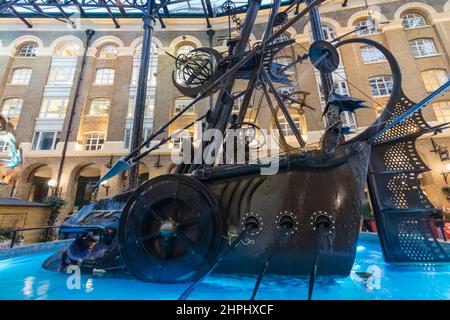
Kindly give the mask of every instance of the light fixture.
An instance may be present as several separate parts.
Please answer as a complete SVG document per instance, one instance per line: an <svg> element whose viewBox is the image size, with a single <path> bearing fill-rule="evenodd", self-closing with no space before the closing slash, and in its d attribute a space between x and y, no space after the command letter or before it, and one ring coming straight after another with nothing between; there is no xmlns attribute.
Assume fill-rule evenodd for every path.
<svg viewBox="0 0 450 320"><path fill-rule="evenodd" d="M57 188L58 182L56 180L52 179L49 179L47 183L50 188L51 188L52 192L52 196L57 196L58 198L61 194L62 188Z"/></svg>
<svg viewBox="0 0 450 320"><path fill-rule="evenodd" d="M52 188L55 188L57 185L57 181L53 179L50 179L48 182L48 186Z"/></svg>
<svg viewBox="0 0 450 320"><path fill-rule="evenodd" d="M445 183L448 184L448 177L450 174L450 163L447 163L444 167L444 171L440 173L443 175L443 176Z"/></svg>
<svg viewBox="0 0 450 320"><path fill-rule="evenodd" d="M105 188L105 195L108 196L108 194L110 186L108 184L108 180L105 180L103 181L99 184Z"/></svg>

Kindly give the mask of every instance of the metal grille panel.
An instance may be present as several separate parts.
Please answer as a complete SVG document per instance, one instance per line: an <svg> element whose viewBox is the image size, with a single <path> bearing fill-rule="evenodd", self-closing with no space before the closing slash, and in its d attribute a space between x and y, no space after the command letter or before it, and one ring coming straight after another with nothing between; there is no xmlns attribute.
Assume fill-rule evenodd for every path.
<svg viewBox="0 0 450 320"><path fill-rule="evenodd" d="M374 140L368 176L368 182L381 244L386 260L392 262L427 262L450 261L449 257L441 247L432 233L432 224L431 215L439 212L433 206L422 190L419 181L419 174L429 169L421 159L415 147L416 138L420 133L429 131L430 127L425 121L420 110L411 117L390 129ZM402 94L400 100L394 104L390 116L384 125L388 124L411 108L415 104ZM408 135L412 135L415 137L408 140Z"/></svg>

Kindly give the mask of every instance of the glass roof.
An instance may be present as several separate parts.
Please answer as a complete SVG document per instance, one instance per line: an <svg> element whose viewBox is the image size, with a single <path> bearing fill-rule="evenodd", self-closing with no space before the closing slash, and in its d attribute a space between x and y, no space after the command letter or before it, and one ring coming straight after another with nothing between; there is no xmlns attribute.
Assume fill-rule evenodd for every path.
<svg viewBox="0 0 450 320"><path fill-rule="evenodd" d="M0 17L58 17L62 18L75 17L109 17L114 16L115 18L136 17L140 17L147 4L147 0L3 0L0 5ZM184 17L188 18L205 16L205 10L209 18L218 17L228 14L222 10L222 5L228 0L156 0L156 6L159 7L158 12L162 18L179 18ZM235 2L236 12L245 12L248 2L240 0ZM273 0L262 0L261 9L271 7ZM282 5L291 4L295 0L282 0Z"/></svg>

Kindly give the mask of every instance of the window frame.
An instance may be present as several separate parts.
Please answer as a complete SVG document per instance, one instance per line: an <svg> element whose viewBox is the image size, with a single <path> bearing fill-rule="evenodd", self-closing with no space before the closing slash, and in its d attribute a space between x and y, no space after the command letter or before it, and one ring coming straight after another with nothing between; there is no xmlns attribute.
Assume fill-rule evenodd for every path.
<svg viewBox="0 0 450 320"><path fill-rule="evenodd" d="M371 64L382 63L387 62L387 60L385 56L381 51L374 47L374 46L367 45L365 46L361 46L360 48L360 52L362 61L364 65ZM366 60L365 57L370 56L372 56L379 53L381 58L376 60L372 58L371 60ZM365 54L364 51L367 50Z"/></svg>
<svg viewBox="0 0 450 320"><path fill-rule="evenodd" d="M183 143L183 139L190 138L192 143L194 139L194 130L192 129L185 129L183 130L175 131L172 135L172 140L171 138L170 143L173 149L181 149L182 143Z"/></svg>
<svg viewBox="0 0 450 320"><path fill-rule="evenodd" d="M411 52L414 58L416 59L428 57L431 57L439 55L435 44L433 38L416 38L418 39L413 39L409 41L409 44ZM422 54L421 51L424 47L421 48L420 46L425 46L425 41L428 41L431 45L433 49L433 53ZM418 41L422 41L422 44L418 44ZM417 56L416 53L420 53Z"/></svg>
<svg viewBox="0 0 450 320"><path fill-rule="evenodd" d="M422 28L430 26L429 25L428 21L424 15L418 12L407 12L402 18L402 25L405 31L406 30L410 30ZM417 27L411 26L411 21L415 18L407 18L407 17L411 15L416 15L415 19L418 19L416 18L420 17L424 23L424 25L416 26ZM408 21L408 25L409 24L407 27L405 21Z"/></svg>
<svg viewBox="0 0 450 320"><path fill-rule="evenodd" d="M177 114L190 103L194 100L194 99L186 97L176 97L174 100L173 115ZM192 106L183 114L184 116L191 115L195 115L195 111L194 106ZM183 106L177 106L177 102L179 101L189 101L188 103Z"/></svg>
<svg viewBox="0 0 450 320"><path fill-rule="evenodd" d="M35 42L28 42L24 44L17 50L17 52L16 57L25 58L32 58L36 57L36 52L39 47L37 43ZM22 51L26 48L25 52ZM30 50L29 47L32 47Z"/></svg>
<svg viewBox="0 0 450 320"><path fill-rule="evenodd" d="M20 67L12 70L11 78L9 82L10 85L29 85L29 84L31 80L32 72L32 68L24 68ZM22 72L22 74L19 73Z"/></svg>
<svg viewBox="0 0 450 320"><path fill-rule="evenodd" d="M61 119L65 118L65 115L67 110L69 99L69 97L51 96L44 96L41 103L41 106L39 114L39 118L46 118ZM61 105L60 111L59 113L51 112L47 111L49 110L50 102L54 100L57 100L55 101L61 100L62 104ZM47 115L59 115L57 116L49 116Z"/></svg>
<svg viewBox="0 0 450 320"><path fill-rule="evenodd" d="M322 29L324 36L324 40L330 41L333 40L337 38L337 34L335 28L329 24L322 24Z"/></svg>
<svg viewBox="0 0 450 320"><path fill-rule="evenodd" d="M38 130L34 132L33 137L31 143L32 144L31 149L33 151L52 151L56 149L56 145L60 140L60 136L59 138L60 132L58 131L52 131ZM44 133L53 133L52 141L52 145L50 149L42 149L42 147L43 137Z"/></svg>
<svg viewBox="0 0 450 320"><path fill-rule="evenodd" d="M76 67L72 66L52 66L49 75L47 83L49 85L69 85L73 84L73 82L76 70ZM62 75L61 74L66 76L65 79L58 79L58 77Z"/></svg>
<svg viewBox="0 0 450 320"><path fill-rule="evenodd" d="M449 80L449 74L448 74L446 69L438 68L432 68L434 69L429 69L425 70L420 73L425 87L426 92L432 92L434 91L444 84ZM440 81L440 76L436 72L441 71L444 76L443 78L442 76L442 81ZM430 75L431 72L433 72L435 77L435 79L433 79ZM436 82L436 86L433 86L433 84L434 80L438 80ZM427 79L424 79L426 75ZM426 81L424 80L428 80L428 84Z"/></svg>
<svg viewBox="0 0 450 320"><path fill-rule="evenodd" d="M108 116L110 112L111 103L111 99L107 97L93 97L95 98L91 98L89 104L89 109L87 115L92 116ZM107 111L104 113L93 113L93 103L97 102L100 101L107 101Z"/></svg>
<svg viewBox="0 0 450 320"><path fill-rule="evenodd" d="M97 59L117 59L118 57L118 46L114 44L106 44L99 48ZM106 48L113 48L116 50L112 51L105 51ZM110 53L113 52L115 53ZM104 55L106 56L101 56ZM107 56L110 55L112 56Z"/></svg>
<svg viewBox="0 0 450 320"><path fill-rule="evenodd" d="M356 36L360 36L375 35L380 33L379 27L377 25L377 21L372 17L374 25L374 28L372 32L371 29L372 28L367 27L364 29L356 31L355 34ZM355 28L359 28L365 26L367 26L368 20L369 22L370 17L366 17L361 19L360 19L355 22L354 25ZM362 23L365 22L365 24Z"/></svg>
<svg viewBox="0 0 450 320"><path fill-rule="evenodd" d="M102 150L106 141L106 133L101 131L91 131L93 132L88 132L84 134L83 139L83 150L86 151L97 151ZM97 138L92 136L97 135ZM88 139L90 139L90 141L88 144ZM100 141L103 140L102 144ZM92 142L95 141L95 143ZM88 137L91 136L90 138Z"/></svg>
<svg viewBox="0 0 450 320"><path fill-rule="evenodd" d="M1 114L8 117L17 116L19 116L22 108L24 99L23 98L15 97L9 97L11 98L7 98L3 99L2 104L1 110ZM6 114L4 110L4 109L7 102L11 101L12 100L16 100L20 102L20 106L18 111L13 114L10 114L10 112L11 108L8 108L8 112Z"/></svg>
<svg viewBox="0 0 450 320"><path fill-rule="evenodd" d="M388 96L392 93L393 87L393 77L390 75L380 75L378 76L373 76L368 79L369 84L371 91L372 96L375 97L384 97ZM376 85L377 94L374 93L374 88L372 85L371 81L377 81L373 84ZM380 80L381 79L383 84L387 86L384 88L380 88L379 84L381 83L376 80ZM382 94L382 89L386 89L386 94ZM385 80L390 77L390 81ZM391 83L390 87L389 87L388 83Z"/></svg>
<svg viewBox="0 0 450 320"><path fill-rule="evenodd" d="M97 85L112 85L114 84L115 76L115 69L113 68L100 68L96 69L96 74L94 84Z"/></svg>
<svg viewBox="0 0 450 320"><path fill-rule="evenodd" d="M438 121L442 123L445 123L450 121L450 100L443 100L439 101L436 101L432 103L431 104L437 120ZM441 104L447 104L444 106L444 110L442 110L443 108ZM446 113L444 112L442 111L446 111ZM439 111L439 116L438 114ZM447 112L447 117L446 115Z"/></svg>

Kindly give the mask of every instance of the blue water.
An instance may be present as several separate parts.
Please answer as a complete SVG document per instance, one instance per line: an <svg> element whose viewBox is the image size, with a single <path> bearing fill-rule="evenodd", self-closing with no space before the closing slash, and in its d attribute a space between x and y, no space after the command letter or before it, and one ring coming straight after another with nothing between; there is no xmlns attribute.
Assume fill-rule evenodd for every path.
<svg viewBox="0 0 450 320"><path fill-rule="evenodd" d="M450 299L450 264L433 265L397 266L389 265L384 262L378 243L360 241L356 260L350 276L345 278L329 277L318 277L314 292L313 299L446 299ZM0 299L166 299L176 299L186 289L186 284L154 284L126 279L115 279L107 277L81 275L81 289L69 289L66 283L69 275L45 270L41 268L41 263L53 252L45 252L0 261ZM249 299L257 276L226 275L211 275L191 295L191 299ZM307 299L307 277L273 276L265 276L256 299ZM365 277L357 275L361 272L368 272Z"/></svg>

